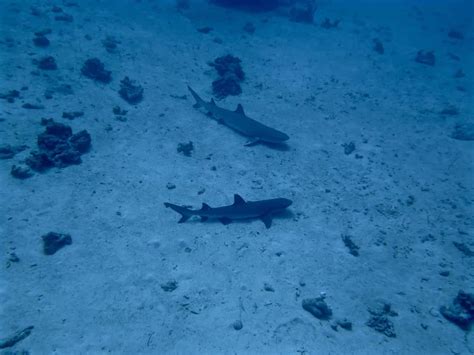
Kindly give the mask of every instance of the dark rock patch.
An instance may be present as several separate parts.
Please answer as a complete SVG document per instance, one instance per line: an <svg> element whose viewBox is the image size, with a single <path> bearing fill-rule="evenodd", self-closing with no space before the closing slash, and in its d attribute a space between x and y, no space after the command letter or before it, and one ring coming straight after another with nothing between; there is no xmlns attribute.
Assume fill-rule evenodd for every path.
<svg viewBox="0 0 474 355"><path fill-rule="evenodd" d="M466 244L454 241L453 244L458 250L466 256L469 257L473 257L474 255L474 251L471 250Z"/></svg>
<svg viewBox="0 0 474 355"><path fill-rule="evenodd" d="M419 50L415 58L415 61L422 64L433 66L435 65L435 58L434 51L427 51Z"/></svg>
<svg viewBox="0 0 474 355"><path fill-rule="evenodd" d="M83 111L72 111L70 112L64 112L62 113L62 117L67 119L72 120L76 118L81 117L85 114L84 113Z"/></svg>
<svg viewBox="0 0 474 355"><path fill-rule="evenodd" d="M459 115L459 110L456 106L452 105L447 105L447 107L446 107L440 111L440 114L444 116L455 116Z"/></svg>
<svg viewBox="0 0 474 355"><path fill-rule="evenodd" d="M194 149L194 146L192 141L187 142L189 143L179 143L177 147L177 152L182 154L188 157L190 157Z"/></svg>
<svg viewBox="0 0 474 355"><path fill-rule="evenodd" d="M231 55L226 55L215 59L214 62L209 63L209 65L215 68L220 78L212 82L213 92L217 98L224 98L230 95L239 95L242 91L239 83L244 80L245 76L241 66L241 60L238 58Z"/></svg>
<svg viewBox="0 0 474 355"><path fill-rule="evenodd" d="M49 39L45 36L36 36L33 40L34 45L38 47L47 47L51 44L50 43Z"/></svg>
<svg viewBox="0 0 474 355"><path fill-rule="evenodd" d="M451 134L451 138L458 140L469 141L473 141L474 139L474 123L460 123L455 125L452 133Z"/></svg>
<svg viewBox="0 0 474 355"><path fill-rule="evenodd" d="M17 90L11 90L5 93L0 93L0 99L6 100L7 102L12 103L18 98L20 97L20 92Z"/></svg>
<svg viewBox="0 0 474 355"><path fill-rule="evenodd" d="M22 108L29 109L44 109L44 106L40 104L39 104L26 103L22 105Z"/></svg>
<svg viewBox="0 0 474 355"><path fill-rule="evenodd" d="M21 179L26 179L33 176L33 173L29 167L25 166L19 166L13 165L11 169L10 173L14 178Z"/></svg>
<svg viewBox="0 0 474 355"><path fill-rule="evenodd" d="M66 22L73 22L74 19L72 15L64 13L57 15L53 18L57 21Z"/></svg>
<svg viewBox="0 0 474 355"><path fill-rule="evenodd" d="M327 304L324 299L324 297L316 297L318 298L306 299L302 299L302 305L303 309L310 313L315 317L321 320L329 320L332 316L332 311Z"/></svg>
<svg viewBox="0 0 474 355"><path fill-rule="evenodd" d="M232 323L233 330L234 329L238 331L242 329L243 327L242 321L241 320L237 320Z"/></svg>
<svg viewBox="0 0 474 355"><path fill-rule="evenodd" d="M57 69L57 65L55 60L54 57L50 56L47 56L43 57L38 60L33 60L33 63L37 65L38 69L45 70L55 70Z"/></svg>
<svg viewBox="0 0 474 355"><path fill-rule="evenodd" d="M383 44L379 39L375 38L374 40L373 38L373 47L374 51L380 54L384 54L384 48Z"/></svg>
<svg viewBox="0 0 474 355"><path fill-rule="evenodd" d="M359 256L359 246L356 245L352 240L351 236L347 235L342 235L342 239L344 243L345 246L349 249L349 253L354 256Z"/></svg>
<svg viewBox="0 0 474 355"><path fill-rule="evenodd" d="M344 154L349 155L353 152L355 151L355 144L354 142L351 142L347 143L341 144L344 149Z"/></svg>
<svg viewBox="0 0 474 355"><path fill-rule="evenodd" d="M5 145L0 145L0 159L9 159L13 158L16 154L21 152L28 148L28 146L24 145L16 146L12 146L8 144L3 144Z"/></svg>
<svg viewBox="0 0 474 355"><path fill-rule="evenodd" d="M388 317L398 316L396 312L391 309L391 305L387 303L380 303L367 311L372 315L366 323L367 326L374 329L374 330L383 334L388 337L396 337L396 335L393 323Z"/></svg>
<svg viewBox="0 0 474 355"><path fill-rule="evenodd" d="M210 33L213 29L212 27L206 26L207 27L198 28L197 31L201 33L206 34Z"/></svg>
<svg viewBox="0 0 474 355"><path fill-rule="evenodd" d="M52 167L64 168L70 165L81 164L81 155L85 153L89 150L91 143L91 139L89 133L84 130L72 135L72 130L69 126L49 120L43 120L46 126L46 130L38 136L37 143L40 151L32 151L25 162L31 169L38 172L42 172Z"/></svg>
<svg viewBox="0 0 474 355"><path fill-rule="evenodd" d="M45 255L52 255L62 248L67 245L72 245L72 239L70 235L66 234L62 234L53 232L49 232L48 234L42 236L43 242L43 251Z"/></svg>
<svg viewBox="0 0 474 355"><path fill-rule="evenodd" d="M138 84L133 80L131 80L126 76L120 83L121 83L120 87L119 94L124 100L131 104L136 104L143 100L143 94L144 90L143 87Z"/></svg>
<svg viewBox="0 0 474 355"><path fill-rule="evenodd" d="M113 107L113 110L112 110L115 115L115 119L116 119L119 121L125 122L127 119L126 114L127 116L128 111L120 108L119 106L117 106Z"/></svg>
<svg viewBox="0 0 474 355"><path fill-rule="evenodd" d="M465 331L469 331L471 327L474 322L474 294L468 293L461 290L453 301L450 306L440 306L440 312L446 319L455 324Z"/></svg>
<svg viewBox="0 0 474 355"><path fill-rule="evenodd" d="M111 71L105 70L104 64L97 58L93 58L86 60L80 72L85 76L96 81L104 83L109 83L112 79L111 75Z"/></svg>
<svg viewBox="0 0 474 355"><path fill-rule="evenodd" d="M122 43L115 38L116 37L111 36L107 36L102 42L102 44L108 53L115 53L118 47L118 44Z"/></svg>
<svg viewBox="0 0 474 355"><path fill-rule="evenodd" d="M352 330L353 324L352 326L352 322L346 319L340 319L336 321L336 324L342 328L349 331Z"/></svg>
<svg viewBox="0 0 474 355"><path fill-rule="evenodd" d="M172 292L177 289L178 285L177 281L173 280L174 281L169 281L160 285L161 288L166 292Z"/></svg>

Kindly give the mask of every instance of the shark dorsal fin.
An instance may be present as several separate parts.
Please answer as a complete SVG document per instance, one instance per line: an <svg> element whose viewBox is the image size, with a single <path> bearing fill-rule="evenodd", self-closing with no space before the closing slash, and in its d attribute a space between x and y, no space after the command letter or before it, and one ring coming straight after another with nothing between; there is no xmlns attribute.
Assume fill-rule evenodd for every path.
<svg viewBox="0 0 474 355"><path fill-rule="evenodd" d="M240 104L239 103L235 111L235 112L240 114L245 115L245 113L242 105Z"/></svg>
<svg viewBox="0 0 474 355"><path fill-rule="evenodd" d="M211 98L211 102L210 100L211 105L216 106L216 104L213 98Z"/></svg>
<svg viewBox="0 0 474 355"><path fill-rule="evenodd" d="M202 207L201 210L205 211L211 209L211 208L208 204L204 203L202 203Z"/></svg>
<svg viewBox="0 0 474 355"><path fill-rule="evenodd" d="M234 194L234 205L244 204L245 202L245 200L239 195L238 194Z"/></svg>

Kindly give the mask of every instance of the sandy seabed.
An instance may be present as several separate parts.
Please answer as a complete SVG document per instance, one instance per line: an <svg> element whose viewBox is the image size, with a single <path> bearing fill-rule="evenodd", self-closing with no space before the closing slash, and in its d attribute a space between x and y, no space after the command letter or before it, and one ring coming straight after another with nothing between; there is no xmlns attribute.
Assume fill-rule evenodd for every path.
<svg viewBox="0 0 474 355"><path fill-rule="evenodd" d="M473 221L473 142L451 138L454 126L473 120L473 8L466 3L389 1L376 7L372 1L325 1L317 8L314 25L291 22L282 11L250 13L194 2L188 10L177 11L172 3L145 1L79 1L77 7L62 1L0 1L0 93L18 89L20 96L11 103L1 99L0 143L29 148L0 163L0 240L3 251L0 278L0 339L33 325L30 335L4 351L28 351L32 354L118 353L225 354L468 354L474 351L474 336L445 319L438 310L451 303L460 290L474 292ZM191 85L205 100L210 100L216 73L207 63L227 53L239 57L245 74L241 94L218 101L218 105L232 110L240 102L249 116L290 135L286 150L262 145L244 147L246 139L195 109L186 85ZM92 137L92 146L79 165L52 169L23 180L10 176L11 166L21 164L36 146L37 136L46 128L40 124L42 117L72 126L73 133L86 129ZM199 207L203 201L215 206L231 204L235 193L249 200L283 197L294 200L289 213L276 217L270 230L259 220L225 224L193 220L177 225L178 215L163 206L164 201ZM80 74L84 61L97 56L113 76L110 84L99 83ZM131 106L119 96L120 80L127 76L144 87L143 101ZM319 320L302 308L302 300L323 296L333 314L330 320ZM70 234L73 242L51 255L44 255L42 236L50 232ZM394 330L392 338L367 325L377 304L390 304L390 312L381 316ZM33 61L49 54L55 58L57 70L40 70ZM34 33L49 28L49 47L34 46ZM435 66L414 61L419 50L435 52ZM190 157L177 153L177 144L193 141L194 150ZM102 43L109 35L117 39L117 49L108 52ZM342 21L330 30L319 26L325 18ZM73 120L62 118L63 112L84 111L84 115ZM352 323L352 331L335 326L337 321L345 318ZM385 46L383 55L373 50L375 37ZM61 12L72 15L72 22L54 20ZM129 112L123 118L112 113L116 105ZM256 27L253 35L242 29L250 21ZM447 34L453 29L462 32L463 40ZM24 109L25 103L41 105L43 109ZM345 155L345 148L353 141L355 150ZM345 235L354 243L351 250L343 241ZM206 34L196 30L208 26L213 29ZM54 93L46 100L45 90Z"/></svg>

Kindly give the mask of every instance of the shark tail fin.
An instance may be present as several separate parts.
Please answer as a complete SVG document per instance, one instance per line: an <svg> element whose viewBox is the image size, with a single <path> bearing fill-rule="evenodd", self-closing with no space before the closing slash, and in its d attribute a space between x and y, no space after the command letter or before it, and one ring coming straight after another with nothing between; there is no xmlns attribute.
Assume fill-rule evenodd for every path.
<svg viewBox="0 0 474 355"><path fill-rule="evenodd" d="M192 215L189 210L183 207L169 203L164 203L165 207L170 208L181 215L181 217L178 223L183 223L189 219Z"/></svg>
<svg viewBox="0 0 474 355"><path fill-rule="evenodd" d="M196 102L193 106L195 108L203 107L205 103L203 99L189 86L188 85L188 90L190 91Z"/></svg>

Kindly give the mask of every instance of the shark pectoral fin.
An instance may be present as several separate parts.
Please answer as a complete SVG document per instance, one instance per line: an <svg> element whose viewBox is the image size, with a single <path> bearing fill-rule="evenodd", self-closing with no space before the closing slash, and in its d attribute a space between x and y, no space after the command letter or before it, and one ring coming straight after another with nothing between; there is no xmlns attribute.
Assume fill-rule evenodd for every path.
<svg viewBox="0 0 474 355"><path fill-rule="evenodd" d="M245 113L242 105L240 104L239 103L235 111L235 112L240 114L245 115Z"/></svg>
<svg viewBox="0 0 474 355"><path fill-rule="evenodd" d="M216 104L213 98L212 98L210 102L212 104L210 105L216 106Z"/></svg>
<svg viewBox="0 0 474 355"><path fill-rule="evenodd" d="M252 146L257 144L260 140L258 137L253 137L248 141L247 140L246 144L243 145L245 146Z"/></svg>
<svg viewBox="0 0 474 355"><path fill-rule="evenodd" d="M272 215L270 214L266 214L261 217L261 219L264 223L267 229L271 227L272 223Z"/></svg>
<svg viewBox="0 0 474 355"><path fill-rule="evenodd" d="M206 216L201 216L201 222L204 222L208 220L208 217Z"/></svg>
<svg viewBox="0 0 474 355"><path fill-rule="evenodd" d="M183 223L187 221L191 216L189 215L182 215L179 221L177 222L179 223Z"/></svg>
<svg viewBox="0 0 474 355"><path fill-rule="evenodd" d="M234 194L234 205L243 204L245 203L245 200L238 194Z"/></svg>
<svg viewBox="0 0 474 355"><path fill-rule="evenodd" d="M221 217L223 218L219 218L219 220L222 224L227 225L231 223L232 221L231 219L226 217Z"/></svg>

